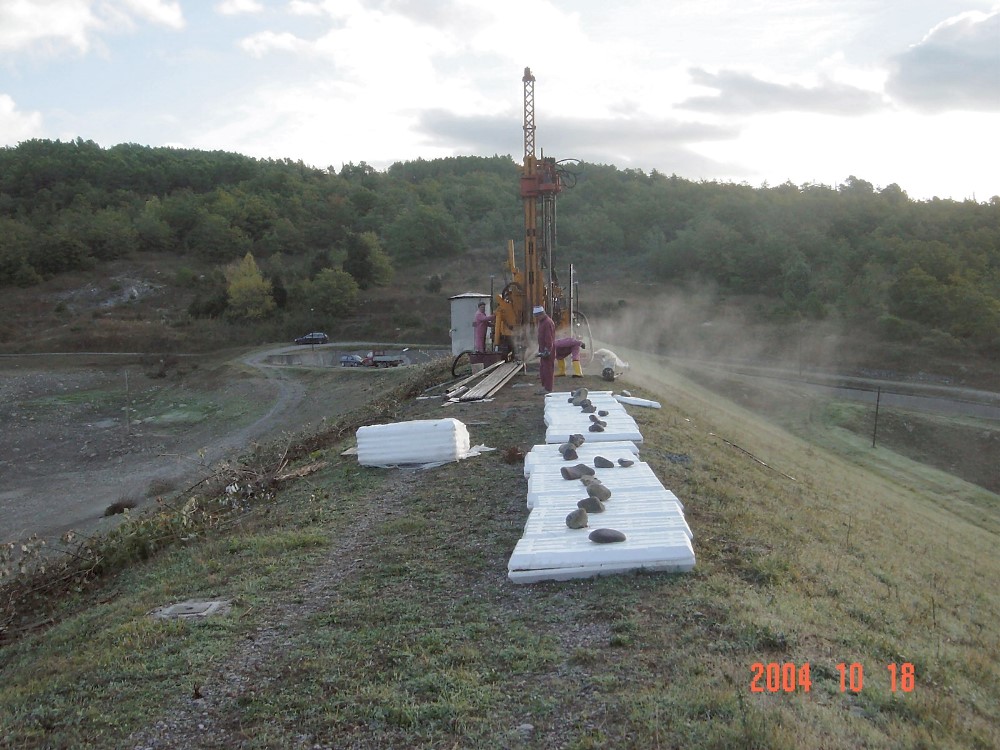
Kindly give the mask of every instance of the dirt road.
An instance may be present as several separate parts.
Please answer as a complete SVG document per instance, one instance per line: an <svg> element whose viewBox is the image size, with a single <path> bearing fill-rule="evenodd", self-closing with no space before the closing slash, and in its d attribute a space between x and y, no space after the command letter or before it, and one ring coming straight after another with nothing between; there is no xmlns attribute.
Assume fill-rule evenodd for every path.
<svg viewBox="0 0 1000 750"><path fill-rule="evenodd" d="M1000 421L1000 391L978 389L937 382L903 381L887 378L847 376L841 374L811 370L797 372L787 369L712 361L671 358L670 363L683 371L725 374L733 379L742 378L772 381L775 387L787 386L842 399L874 403L877 391L881 391L880 402L884 405L913 411L954 416L969 416L989 420Z"/></svg>
<svg viewBox="0 0 1000 750"><path fill-rule="evenodd" d="M669 359L627 350L621 351L634 365L622 382L639 382L658 393L682 392L687 397L696 391L690 385L696 382L704 391L704 400L711 401L714 393L724 396L723 402L741 407L809 440L835 450L846 451L854 461L892 461L895 454L962 479L994 493L1000 492L997 452L1000 441L1000 393L948 384L854 377L812 371L801 374L781 368L714 362ZM881 387L879 421L874 421L877 389ZM835 404L855 401L859 407L847 411ZM677 383L672 373L685 376L686 384ZM734 417L736 425L749 420L745 415ZM871 445L877 434L878 451Z"/></svg>
<svg viewBox="0 0 1000 750"><path fill-rule="evenodd" d="M92 354L0 357L0 542L24 539L33 534L54 537L71 528L83 532L110 528L121 516L103 517L108 505L127 499L141 507L155 502L155 497L190 485L207 475L211 464L246 451L254 441L265 442L353 409L382 390L382 378L393 377L393 371L333 367L309 360L313 354L335 362L341 350L333 344L309 350L291 347L267 348L226 358L181 357L167 362L136 355ZM276 366L274 360L297 366Z"/></svg>

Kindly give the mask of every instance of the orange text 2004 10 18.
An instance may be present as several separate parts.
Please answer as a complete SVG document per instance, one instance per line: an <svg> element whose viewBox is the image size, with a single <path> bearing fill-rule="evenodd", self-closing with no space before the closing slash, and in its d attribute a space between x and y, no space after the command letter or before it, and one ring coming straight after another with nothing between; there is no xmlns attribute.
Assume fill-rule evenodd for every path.
<svg viewBox="0 0 1000 750"><path fill-rule="evenodd" d="M812 685L810 662L798 664L790 662L783 663L771 662L767 663L757 662L751 665L750 691L754 693L809 692ZM915 670L912 663L906 662L901 664L891 663L886 665L891 691L909 693L915 688ZM862 691L864 686L864 669L862 664L855 662L849 664L841 662L836 665L839 681L840 691L858 693Z"/></svg>

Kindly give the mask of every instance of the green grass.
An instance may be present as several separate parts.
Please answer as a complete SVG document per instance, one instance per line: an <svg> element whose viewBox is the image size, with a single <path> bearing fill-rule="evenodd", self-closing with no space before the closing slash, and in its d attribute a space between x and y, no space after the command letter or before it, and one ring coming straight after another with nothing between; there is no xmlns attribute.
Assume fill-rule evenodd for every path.
<svg viewBox="0 0 1000 750"><path fill-rule="evenodd" d="M0 651L0 745L25 748L130 746L129 736L167 717L210 711L215 732L230 745L249 748L330 747L803 748L994 747L1000 744L1000 604L996 506L977 506L991 523L974 523L941 488L946 477L920 473L907 478L795 436L660 368L653 377L636 361L630 389L662 401L663 410L631 409L645 438L640 454L685 504L699 563L689 575L642 574L516 587L506 579L506 564L526 517L523 466L502 462L505 447L530 448L543 434L540 400L530 388L506 387L491 404L459 404L445 411L434 401L405 401L390 409L392 419L453 416L471 425L472 438L499 450L418 474L365 468L340 455L350 440L311 445L300 460L328 459L327 469L294 483L223 531L206 531L54 603L49 626L26 631ZM231 599L233 614L201 623L162 623L145 617L156 606L194 597ZM751 692L753 663L810 664L811 690ZM887 663L915 665L913 692L891 692ZM841 691L838 663L864 667L862 692ZM250 642L263 654L236 682L222 676L239 669ZM746 448L773 468L764 467L719 438ZM195 685L210 698L207 709L191 698Z"/></svg>

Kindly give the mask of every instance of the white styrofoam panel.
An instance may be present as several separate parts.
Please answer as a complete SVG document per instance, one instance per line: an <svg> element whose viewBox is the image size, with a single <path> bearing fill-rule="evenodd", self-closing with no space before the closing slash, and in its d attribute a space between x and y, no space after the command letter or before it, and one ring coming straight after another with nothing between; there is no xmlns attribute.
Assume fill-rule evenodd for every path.
<svg viewBox="0 0 1000 750"><path fill-rule="evenodd" d="M546 425L549 430L564 430L569 431L573 428L588 438L593 434L588 432L590 425L594 423L590 415L582 412L555 413L546 421ZM605 423L604 429L611 432L636 429L636 423L630 415L624 414L616 415L610 414L603 417L596 417Z"/></svg>
<svg viewBox="0 0 1000 750"><path fill-rule="evenodd" d="M641 571L678 573L691 571L695 565L695 559L693 554L688 560L645 563L637 566L631 563L600 565L587 565L549 569L513 570L508 571L508 577L511 582L517 584L527 584L545 581L561 581Z"/></svg>
<svg viewBox="0 0 1000 750"><path fill-rule="evenodd" d="M545 406L543 410L543 415L546 421L554 416L561 414L586 414L581 406L574 405L569 399L569 394L557 394L566 398L551 398L551 393L545 400ZM595 408L594 415L599 411L607 411L609 416L616 414L628 414L621 402L608 393L601 394L591 394L587 397Z"/></svg>
<svg viewBox="0 0 1000 750"><path fill-rule="evenodd" d="M545 402L546 446L535 446L525 459L525 474L528 479L528 509L532 509L508 564L508 577L514 584L588 577L639 570L684 572L693 569L696 560L691 544L692 532L684 516L684 506L674 494L664 488L648 464L636 460L642 437L634 421L608 391L587 394L597 409L610 412L600 419L608 424L603 433L589 433L590 416L568 403L569 393L550 393ZM587 487L578 480L565 480L559 470L579 462L596 469L595 474L612 493L603 513L590 515L588 529L568 529L564 519L587 494ZM614 528L626 534L626 542L602 545L589 540L589 533L596 528ZM577 432L587 439L577 450L578 459L566 462L558 452L558 445ZM637 461L630 467L596 468L592 461L597 454L616 462L619 457Z"/></svg>
<svg viewBox="0 0 1000 750"><path fill-rule="evenodd" d="M559 468L563 466L572 466L578 463L583 463L593 467L593 459L599 455L615 462L620 458L636 461L640 449L631 441L607 442L586 442L576 448L577 459L566 461L558 450L559 444L550 444L536 445L526 454L524 464L524 476L529 477L534 470L554 470L558 473Z"/></svg>
<svg viewBox="0 0 1000 750"><path fill-rule="evenodd" d="M660 492L652 491L615 495L605 503L606 508L616 505L633 507L637 512L644 512L649 508L660 509L664 512L674 513L674 508L679 515L684 515L684 506L679 500L671 499L661 487ZM548 494L540 496L533 507L528 510L532 512L544 508L566 508L565 513L569 513L575 506L577 502L585 497L587 493L579 494Z"/></svg>
<svg viewBox="0 0 1000 750"><path fill-rule="evenodd" d="M640 478L647 481L654 481L658 486L662 486L657 476L649 464L643 461L635 461L632 466L626 467L618 466L607 468L599 468L588 465L594 471L594 475L603 483L611 487L611 482L635 481ZM573 482L579 482L579 480L566 480L561 473L561 467L571 468L584 461L564 461L561 465L552 464L546 466L546 470L533 471L528 478L529 488L546 484L558 485Z"/></svg>
<svg viewBox="0 0 1000 750"><path fill-rule="evenodd" d="M623 409L622 402L617 399L610 391L598 391L596 392L589 392L586 398L597 408L609 408ZM554 392L546 395L543 407L545 409L566 407L579 410L580 406L572 404L572 396L570 392ZM605 403L607 407L602 406Z"/></svg>
<svg viewBox="0 0 1000 750"><path fill-rule="evenodd" d="M646 490L650 491L663 490L663 486L647 463L639 462L628 468L617 467L610 469L595 469L595 475L611 492L613 498L616 494L631 491ZM586 489L580 480L565 480L557 469L551 472L534 471L528 478L527 502L530 509L536 505L540 497L550 493L563 495L581 493L581 497L586 495Z"/></svg>
<svg viewBox="0 0 1000 750"><path fill-rule="evenodd" d="M658 492L651 490L640 492L624 492L614 493L604 504L607 509L618 508L623 512L634 513L645 513L658 510L668 513L675 513L682 516L684 512L683 504L670 492L661 487ZM576 508L576 503L588 496L586 490L573 493L547 493L540 495L531 511L546 509L563 509L567 513Z"/></svg>
<svg viewBox="0 0 1000 750"><path fill-rule="evenodd" d="M583 413L581 406L572 404L569 393L561 393L559 394L549 394L544 401L543 414L548 415L564 412L569 413ZM622 404L608 392L590 393L587 397L596 410L605 410L610 413L627 414L627 412Z"/></svg>
<svg viewBox="0 0 1000 750"><path fill-rule="evenodd" d="M590 527L606 525L601 519L611 519L615 522L624 522L629 519L685 519L683 509L679 503L649 500L637 502L631 499L621 501L607 501L604 513L589 513ZM546 497L539 505L532 509L525 523L525 528L541 529L543 524L551 524L558 528L565 522L566 515L577 508L577 502L583 498L567 497L561 498Z"/></svg>
<svg viewBox="0 0 1000 750"><path fill-rule="evenodd" d="M586 497L588 493L581 483L566 482L564 486L559 485L532 490L529 489L526 506L529 510L544 504L549 498L570 497L578 500ZM619 498L623 498L629 495L637 495L641 493L651 494L664 491L662 485L642 484L638 483L612 490L611 499L607 502L613 502Z"/></svg>
<svg viewBox="0 0 1000 750"><path fill-rule="evenodd" d="M642 529L663 525L683 527L690 538L692 534L684 516L683 506L674 494L661 486L658 491L649 491L638 493L622 492L613 494L605 504L605 512L589 514L589 526L593 529L608 525L624 532L631 528ZM540 495L525 524L525 534L553 530L565 530L565 516L577 508L577 502L587 496L584 488L578 493L548 493Z"/></svg>
<svg viewBox="0 0 1000 750"><path fill-rule="evenodd" d="M555 400L546 404L543 416L543 420L546 426L546 443L561 443L566 441L571 434L582 433L587 440L601 442L624 440L642 443L642 436L634 420L619 403L609 398L608 403L602 404L596 401L594 403L598 410L603 410L609 413L605 416L584 413L579 407ZM590 416L595 416L605 423L604 432L590 432L590 426L594 423Z"/></svg>
<svg viewBox="0 0 1000 750"><path fill-rule="evenodd" d="M659 563L668 562L680 564L693 560L694 555L690 540L684 530L654 531L634 530L627 534L627 540L619 543L602 544L591 541L588 536L593 529L570 529L564 526L565 533L522 537L516 545L508 564L508 570L532 570L584 566L629 564L637 568L646 563Z"/></svg>
<svg viewBox="0 0 1000 750"><path fill-rule="evenodd" d="M634 498L636 502L646 501L673 502L682 505L676 495L663 487L653 473L637 472L628 477L623 476L611 477L613 469L598 470L595 475L611 493L610 503L616 499ZM543 474L535 471L528 479L528 491L530 507L535 507L546 502L547 498L564 498L570 496L581 498L587 496L587 486L580 480L566 480L560 475ZM621 475L630 470L620 469Z"/></svg>
<svg viewBox="0 0 1000 750"><path fill-rule="evenodd" d="M543 420L546 425L550 424L555 420L573 417L581 417L588 420L591 414L603 420L611 418L631 418L627 411L616 400L610 400L605 404L594 402L595 412L585 412L581 407L566 403L552 402L545 407L543 414ZM607 411L606 415L599 415L598 411Z"/></svg>
<svg viewBox="0 0 1000 750"><path fill-rule="evenodd" d="M585 425L569 425L561 425L557 427L547 427L545 438L547 443L560 444L567 441L570 435L578 433L585 434L590 442L606 442L629 441L642 444L643 438L637 427L612 431L609 426L602 432L588 432L590 421Z"/></svg>
<svg viewBox="0 0 1000 750"><path fill-rule="evenodd" d="M466 425L460 421L452 418L432 420L417 420L387 424L362 426L356 432L358 461L361 465L378 466L405 464L416 464L458 460L465 457L470 451L470 438Z"/></svg>
<svg viewBox="0 0 1000 750"><path fill-rule="evenodd" d="M614 398L621 403L649 408L660 409L661 405L659 402L651 400L634 397L628 397L621 395L614 396Z"/></svg>
<svg viewBox="0 0 1000 750"><path fill-rule="evenodd" d="M604 512L588 514L588 530L599 528L614 528L630 536L633 531L665 531L681 529L692 540L693 534L683 514L675 504L672 508L649 506L638 508L623 504L608 503ZM577 507L571 499L564 507L553 505L533 508L525 524L523 536L529 537L562 535L566 531L577 531L567 528L565 521L566 515Z"/></svg>

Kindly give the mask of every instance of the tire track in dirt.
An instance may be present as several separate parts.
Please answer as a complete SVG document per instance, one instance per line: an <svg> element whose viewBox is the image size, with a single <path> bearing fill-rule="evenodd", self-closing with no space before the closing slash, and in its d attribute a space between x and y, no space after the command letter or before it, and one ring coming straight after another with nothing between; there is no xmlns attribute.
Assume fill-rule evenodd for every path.
<svg viewBox="0 0 1000 750"><path fill-rule="evenodd" d="M266 411L248 424L233 430L231 424L220 424L210 416L197 425L165 428L134 425L129 429L120 416L122 409L102 413L84 408L58 408L45 412L32 408L39 400L75 397L77 392L122 388L120 359L109 359L113 355L87 354L85 363L47 369L41 358L5 358L0 376L0 393L7 408L0 409L3 486L0 490L0 541L25 539L34 533L50 540L71 529L85 533L111 528L119 519L102 517L109 504L125 498L137 501L140 508L153 501L146 497L150 486L181 487L209 475L212 465L243 451L252 441L276 436L283 430L298 430L315 415L302 408L310 397L309 387L287 370L266 364L270 349L242 357L239 361L253 369L250 377L224 385L217 397L239 401L248 413L260 409L260 404L270 402ZM133 388L151 387L133 380Z"/></svg>

